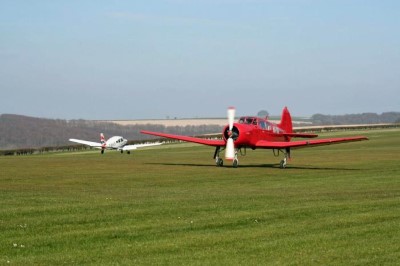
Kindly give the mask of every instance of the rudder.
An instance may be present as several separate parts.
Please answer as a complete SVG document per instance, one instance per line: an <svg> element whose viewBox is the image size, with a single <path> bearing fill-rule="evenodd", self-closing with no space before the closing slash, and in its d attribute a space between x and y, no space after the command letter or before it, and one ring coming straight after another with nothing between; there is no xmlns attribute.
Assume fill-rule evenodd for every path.
<svg viewBox="0 0 400 266"><path fill-rule="evenodd" d="M284 133L292 133L293 131L292 123L292 119L288 109L289 108L285 107L282 112L281 120L278 126L286 132Z"/></svg>

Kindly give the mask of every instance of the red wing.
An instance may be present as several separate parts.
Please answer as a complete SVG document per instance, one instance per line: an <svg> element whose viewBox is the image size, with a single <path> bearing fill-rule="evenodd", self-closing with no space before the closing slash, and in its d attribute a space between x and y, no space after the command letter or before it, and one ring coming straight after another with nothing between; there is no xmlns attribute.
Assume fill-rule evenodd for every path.
<svg viewBox="0 0 400 266"><path fill-rule="evenodd" d="M169 134L156 132L146 131L142 130L141 133L144 134L152 135L162 137L190 142L206 145L213 146L225 146L226 144L224 140L214 140L199 138L186 136Z"/></svg>
<svg viewBox="0 0 400 266"><path fill-rule="evenodd" d="M271 142L262 140L257 142L256 144L256 148L278 149L283 148L309 147L314 146L325 145L336 144L340 143L357 141L368 140L368 138L361 136L356 136L358 137L354 137L332 138L326 139L310 140L302 141L280 142Z"/></svg>

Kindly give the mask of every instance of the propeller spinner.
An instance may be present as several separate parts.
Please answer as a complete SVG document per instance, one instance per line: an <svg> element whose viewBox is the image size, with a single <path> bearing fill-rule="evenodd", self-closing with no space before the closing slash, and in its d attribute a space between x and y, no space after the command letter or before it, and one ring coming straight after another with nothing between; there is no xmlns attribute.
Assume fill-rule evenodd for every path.
<svg viewBox="0 0 400 266"><path fill-rule="evenodd" d="M229 107L227 113L228 121L228 125L229 133L228 131L229 138L228 138L226 143L225 158L228 160L233 160L235 156L235 151L234 142L232 136L233 135L232 132L235 114L235 108L233 107Z"/></svg>

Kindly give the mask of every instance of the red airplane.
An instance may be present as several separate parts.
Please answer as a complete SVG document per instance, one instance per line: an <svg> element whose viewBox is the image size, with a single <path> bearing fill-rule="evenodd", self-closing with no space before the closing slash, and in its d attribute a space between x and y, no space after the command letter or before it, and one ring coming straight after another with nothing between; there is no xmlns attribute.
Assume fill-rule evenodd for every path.
<svg viewBox="0 0 400 266"><path fill-rule="evenodd" d="M219 140L215 140L163 133L147 131L141 131L141 133L162 137L212 146L216 147L214 156L217 166L223 166L223 161L220 157L220 152L225 149L225 159L233 161L233 167L238 167L238 153L245 154L246 148L250 148L254 150L258 148L267 149L272 149L275 156L279 156L279 152L283 152L284 156L280 163L280 168L285 168L290 155L291 148L310 147L356 141L369 140L363 136L336 138L309 140L291 141L291 138L314 138L319 135L314 134L294 133L292 127L292 118L286 106L283 110L280 123L276 124L268 121L268 118L263 118L251 116L240 117L238 122L234 124L235 110L233 107L228 107L228 124L224 129L222 133L223 139Z"/></svg>

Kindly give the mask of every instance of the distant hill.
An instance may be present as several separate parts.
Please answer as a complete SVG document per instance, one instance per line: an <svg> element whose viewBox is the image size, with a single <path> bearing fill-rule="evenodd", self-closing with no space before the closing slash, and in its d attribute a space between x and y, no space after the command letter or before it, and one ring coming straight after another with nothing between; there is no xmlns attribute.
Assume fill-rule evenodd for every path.
<svg viewBox="0 0 400 266"><path fill-rule="evenodd" d="M67 139L74 138L97 141L101 132L105 134L106 138L115 135L123 136L129 140L144 140L153 137L141 134L140 130L160 131L170 133L174 133L186 135L197 135L221 132L221 125L214 124L194 125L166 126L169 123L159 124L133 124L123 125L111 122L84 120L72 120L50 119L38 118L20 115L8 114L2 114L0 117L0 150L4 150L28 148L51 147L69 145L74 145ZM390 123L400 122L400 113L396 112L391 112L379 114L369 113L351 115L334 116L318 114L312 116L308 121L311 121L313 125L332 125L365 124Z"/></svg>

